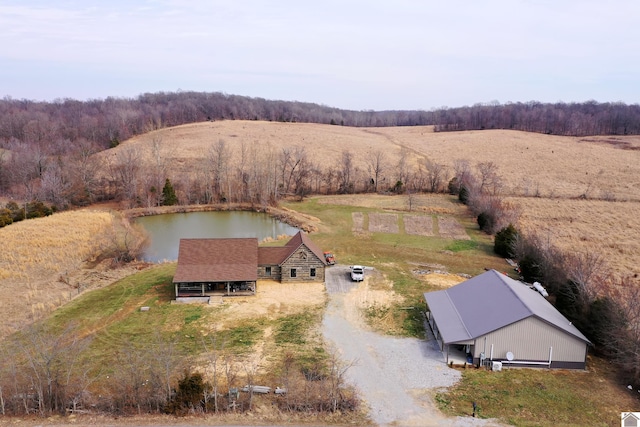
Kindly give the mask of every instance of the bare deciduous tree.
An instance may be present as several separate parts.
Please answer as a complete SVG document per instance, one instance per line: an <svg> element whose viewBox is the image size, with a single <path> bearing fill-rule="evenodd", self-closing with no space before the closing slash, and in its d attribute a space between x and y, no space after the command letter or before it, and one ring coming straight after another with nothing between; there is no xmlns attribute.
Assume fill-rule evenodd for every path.
<svg viewBox="0 0 640 427"><path fill-rule="evenodd" d="M429 159L425 159L424 163L427 173L427 178L428 190L433 193L436 193L442 191L444 181L446 181L446 166L435 162Z"/></svg>
<svg viewBox="0 0 640 427"><path fill-rule="evenodd" d="M224 194L226 193L230 193L229 171L231 163L231 151L227 144L223 139L219 139L217 143L210 146L208 156L209 167L211 168L213 177L213 185L212 192L217 201L224 201L226 198Z"/></svg>
<svg viewBox="0 0 640 427"><path fill-rule="evenodd" d="M351 152L347 150L343 150L341 160L339 175L339 185L338 192L342 194L348 193L352 193L354 191L353 178L353 156Z"/></svg>
<svg viewBox="0 0 640 427"><path fill-rule="evenodd" d="M135 205L138 194L138 189L140 182L141 156L137 149L129 147L119 151L114 155L109 164L110 174L112 181L117 189L120 198L124 201L131 207Z"/></svg>
<svg viewBox="0 0 640 427"><path fill-rule="evenodd" d="M493 195L497 195L502 188L502 181L498 173L498 165L491 161L481 162L476 165L479 173L478 184L478 190L481 195L487 193Z"/></svg>
<svg viewBox="0 0 640 427"><path fill-rule="evenodd" d="M373 191L377 193L378 192L380 180L383 179L383 174L386 170L387 166L387 160L384 151L380 150L373 150L369 151L366 157L367 166L370 177L372 183Z"/></svg>
<svg viewBox="0 0 640 427"><path fill-rule="evenodd" d="M586 307L593 301L594 301L602 290L609 275L609 270L602 254L593 250L589 250L584 252L573 252L565 255L563 263L568 279L572 281L578 289L578 302L581 306Z"/></svg>

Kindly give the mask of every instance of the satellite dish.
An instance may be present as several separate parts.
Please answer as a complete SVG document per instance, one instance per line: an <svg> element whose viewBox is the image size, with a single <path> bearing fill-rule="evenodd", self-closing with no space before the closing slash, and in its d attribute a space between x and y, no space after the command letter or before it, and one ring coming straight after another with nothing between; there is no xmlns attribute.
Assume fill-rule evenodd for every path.
<svg viewBox="0 0 640 427"><path fill-rule="evenodd" d="M508 361L512 361L514 358L514 354L512 352L508 351L506 354L506 357Z"/></svg>

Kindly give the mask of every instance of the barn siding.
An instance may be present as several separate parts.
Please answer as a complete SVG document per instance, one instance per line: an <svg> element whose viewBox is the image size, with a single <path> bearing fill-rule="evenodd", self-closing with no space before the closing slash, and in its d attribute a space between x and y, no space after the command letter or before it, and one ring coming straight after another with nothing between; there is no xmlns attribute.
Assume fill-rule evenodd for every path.
<svg viewBox="0 0 640 427"><path fill-rule="evenodd" d="M305 245L301 245L287 260L281 264L281 273L280 277L281 282L295 282L314 281L323 282L325 278L324 275L324 270L325 264L309 249ZM316 268L316 276L311 278L310 274L310 268ZM291 268L296 268L296 277L292 279L291 274Z"/></svg>
<svg viewBox="0 0 640 427"><path fill-rule="evenodd" d="M279 265L276 264L272 265L258 265L258 278L263 279L269 279L277 281L281 281L281 270ZM266 267L271 267L271 275L266 275Z"/></svg>
<svg viewBox="0 0 640 427"><path fill-rule="evenodd" d="M549 348L552 347L552 361L563 362L570 364L584 364L586 357L586 349L587 343L533 316L480 337L476 339L474 350L474 358L478 359L484 350L487 360L491 355L491 347L493 343L493 360L506 360L506 353L510 351L514 354L514 360L549 361ZM553 365L559 366L559 362ZM486 338L486 350L485 347L485 336Z"/></svg>

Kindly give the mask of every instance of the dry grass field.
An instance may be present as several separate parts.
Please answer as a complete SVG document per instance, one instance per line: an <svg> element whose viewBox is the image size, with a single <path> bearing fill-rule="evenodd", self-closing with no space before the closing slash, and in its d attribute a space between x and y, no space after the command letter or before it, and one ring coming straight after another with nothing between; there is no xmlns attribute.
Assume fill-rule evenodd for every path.
<svg viewBox="0 0 640 427"><path fill-rule="evenodd" d="M415 164L426 159L451 167L456 160L463 159L473 165L479 162L492 161L497 164L506 185L505 192L512 195L571 198L583 195L593 198L640 201L640 136L564 137L516 131L494 130L434 133L431 126L376 128L354 128L314 124L247 121L221 121L185 125L156 131L136 137L100 155L107 157L127 147L136 147L151 158L153 141L159 142L163 153L172 160L172 166L177 170L188 170L195 161L203 158L211 145L223 139L238 158L241 144L279 151L283 147L303 146L311 159L325 159L329 155L337 161L339 154L346 148L354 154L354 166L366 171L367 152L384 151L388 166L384 175L389 174L403 150L408 153L409 164Z"/></svg>
<svg viewBox="0 0 640 427"><path fill-rule="evenodd" d="M386 172L391 180L393 167L403 152L408 154L408 164L416 165L427 159L447 166L450 178L455 160L467 160L472 166L483 161L492 161L498 166L508 201L520 207L519 228L540 232L557 246L568 251L595 250L603 254L618 274L640 274L640 220L636 214L640 203L640 136L572 138L509 131L482 131L436 133L429 127L387 128L349 128L325 125L235 121L202 123L161 130L137 137L98 155L110 159L119 150L135 147L152 163L153 145L159 143L173 174L191 170L205 157L210 146L222 139L230 145L236 162L243 144L278 153L283 147L304 146L311 160L337 158L345 147L354 153L354 165L362 171L367 170L366 159L368 152L383 151L388 162ZM93 265L91 270L85 268L103 242L99 237L112 228L117 218L105 211L82 210L57 214L47 218L25 221L0 230L3 250L0 254L0 314L5 320L0 323L0 339L28 321L53 310L85 289L113 282L136 269L112 271ZM403 233L410 239L433 236L476 240L478 235L464 206L449 197L427 194L393 197L378 195L330 196L318 198L317 205L349 206L364 213L344 209L344 217L323 217L324 224L318 224L320 244L337 237L321 231L353 221L344 228L353 230L353 235L345 236L340 263L352 256L374 256L363 251L354 255L353 246L369 240L368 234L382 234L375 243L383 247ZM452 286L465 278L439 271L442 264L456 260L462 267L454 270L473 271L482 267L466 261L463 253L442 250L427 264L415 264L411 273L403 277L405 265L387 269L399 272L396 276L377 275L362 283L348 297L355 319L382 331L395 320L385 317L367 316L367 312L404 303L401 286L416 278L423 284L437 288ZM250 322L253 317L272 322L323 307L327 297L320 283L300 292L267 282L258 287L259 298L236 299L233 304L208 307L208 315L222 314L213 324L222 329L232 322ZM272 336L275 330L270 326L264 329L265 343L255 347L256 354L265 356L273 350Z"/></svg>
<svg viewBox="0 0 640 427"><path fill-rule="evenodd" d="M165 156L171 159L172 169L177 173L194 167L195 162L202 161L211 145L224 139L238 160L241 145L255 146L278 153L283 147L304 146L310 159L326 159L329 153L336 160L345 148L354 154L353 163L361 171L367 171L367 154L383 150L387 166L383 175L389 180L402 152L407 153L408 164L414 166L427 159L447 166L447 179L453 175L453 165L456 160L466 160L473 166L480 162L493 161L498 167L498 171L504 182L503 194L520 207L522 214L519 226L527 230L541 230L549 236L553 244L571 250L586 250L591 247L600 248L618 274L640 274L640 264L635 254L640 253L639 227L636 213L640 205L640 136L563 137L515 131L497 130L434 133L432 127L358 128L312 124L241 121L223 121L193 124L155 131L132 139L100 155L113 157L113 151L134 147L151 160L153 142L159 143ZM385 208L383 199L357 200L370 197L356 195L347 202L353 205L369 204L373 208ZM436 207L430 213L447 215L448 205L440 213ZM354 217L354 226L367 228L370 224L357 222ZM322 203L333 203L330 197ZM348 203L335 198L337 203Z"/></svg>
<svg viewBox="0 0 640 427"><path fill-rule="evenodd" d="M602 254L610 268L619 276L640 276L640 218L637 214L640 204L636 202L610 202L598 200L556 199L533 198L510 198L511 201L522 207L522 213L519 224L524 231L535 231L566 252L586 251Z"/></svg>
<svg viewBox="0 0 640 427"><path fill-rule="evenodd" d="M0 324L0 338L20 328L26 322L40 317L67 302L82 290L111 283L126 274L131 274L132 268L121 270L113 270L92 266L91 270L83 268L104 243L103 238L111 230L116 219L112 213L104 211L81 210L60 213L52 216L24 221L0 229L0 241L3 246L0 257L0 316L3 320Z"/></svg>

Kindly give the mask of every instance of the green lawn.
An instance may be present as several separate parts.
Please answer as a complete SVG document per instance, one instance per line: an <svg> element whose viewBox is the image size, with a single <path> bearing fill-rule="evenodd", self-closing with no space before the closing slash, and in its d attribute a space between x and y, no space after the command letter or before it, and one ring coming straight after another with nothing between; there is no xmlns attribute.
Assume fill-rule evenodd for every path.
<svg viewBox="0 0 640 427"><path fill-rule="evenodd" d="M393 282L393 290L404 298L403 302L392 308L391 318L396 325L389 325L388 330L403 331L404 335L422 337L424 334L421 310L423 306L423 293L434 289L427 284L417 279L411 271L421 264L440 264L446 266L449 272L476 275L488 268L504 270L508 267L505 261L494 254L492 238L479 230L472 217L462 216L455 217L463 226L471 240L455 240L442 238L438 236L430 237L405 234L404 227L399 227L399 233L353 233L352 213L359 212L365 214L364 229L367 229L367 218L369 213L393 212L400 217L404 215L429 215L429 213L393 211L360 206L331 205L321 203L321 198L312 198L302 202L294 202L283 205L287 208L319 218L322 223L321 231L312 235L313 240L325 250L333 251L338 263L347 265L360 264L374 267ZM448 202L455 206L458 202L453 200ZM369 316L379 315L370 311ZM408 311L407 307L416 307ZM395 196L389 196L390 201Z"/></svg>
<svg viewBox="0 0 640 427"><path fill-rule="evenodd" d="M147 269L104 288L88 292L56 311L45 323L51 331L61 331L75 324L80 336L94 337L83 356L84 363L93 364L95 370L109 372L128 348L152 348L160 343L175 343L181 355L196 360L203 355L205 345L216 345L237 356L250 355L256 343L265 343L264 352L272 362L294 355L300 365L311 371L328 357L319 332L324 306L313 307L301 313L272 318L261 315L236 322L233 327L217 328L225 318L226 304L218 307L172 304L174 262ZM390 307L371 308L364 313L371 321L381 317L394 324L388 329L407 336L423 336L423 293L434 287L418 279L411 271L421 265L442 265L451 273L479 274L487 268L509 271L506 262L493 254L492 238L479 231L472 216L456 215L471 240L459 240L407 235L402 226L397 233L353 233L352 216L353 212L372 213L390 212L381 208L322 204L320 197L283 205L288 208L320 219L320 230L311 237L323 249L334 253L339 264L361 264L374 267L393 283L393 292L403 297L402 302ZM463 415L471 413L471 402L477 402L480 417L499 418L511 424L526 426L591 425L617 425L620 404L609 374L564 372L524 369L510 369L498 373L467 368L463 373L463 380L453 389L436 395L436 403L448 414ZM150 311L140 311L141 306L150 306ZM445 202L455 206L456 201L450 198ZM418 211L409 214L437 215ZM395 210L399 216L409 213ZM609 393L599 392L606 386Z"/></svg>

